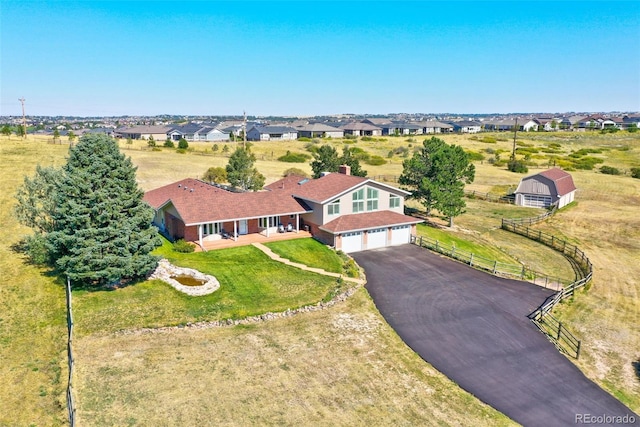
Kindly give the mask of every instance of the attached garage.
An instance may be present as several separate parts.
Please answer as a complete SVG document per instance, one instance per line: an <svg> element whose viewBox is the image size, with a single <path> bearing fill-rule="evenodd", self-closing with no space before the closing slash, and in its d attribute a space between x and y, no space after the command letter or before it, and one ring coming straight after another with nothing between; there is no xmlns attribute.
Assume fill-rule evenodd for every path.
<svg viewBox="0 0 640 427"><path fill-rule="evenodd" d="M387 228L379 228L381 229L368 230L367 235L367 249L372 249L384 247L387 245Z"/></svg>
<svg viewBox="0 0 640 427"><path fill-rule="evenodd" d="M341 250L346 253L349 253L363 250L362 240L363 234L362 232L351 232L349 233L342 234L341 245Z"/></svg>
<svg viewBox="0 0 640 427"><path fill-rule="evenodd" d="M392 227L391 245L396 245L405 244L410 241L411 227L410 225L402 225L400 226L396 226Z"/></svg>

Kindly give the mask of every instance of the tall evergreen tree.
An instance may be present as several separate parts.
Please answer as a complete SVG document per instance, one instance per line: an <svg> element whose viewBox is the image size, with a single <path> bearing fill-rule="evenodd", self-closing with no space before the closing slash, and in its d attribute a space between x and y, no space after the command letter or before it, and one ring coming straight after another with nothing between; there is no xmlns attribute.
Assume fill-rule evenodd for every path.
<svg viewBox="0 0 640 427"><path fill-rule="evenodd" d="M453 218L463 213L466 205L464 201L464 184L473 182L475 175L475 166L469 162L468 156L460 146L446 144L443 140L434 137L424 141L423 146L419 152L414 153L413 157L403 162L403 172L398 182L408 188L412 193L411 198L418 200L425 206L428 216L434 208L449 218L449 225L453 227Z"/></svg>
<svg viewBox="0 0 640 427"><path fill-rule="evenodd" d="M254 154L250 152L249 148L243 148L239 147L230 157L226 168L227 176L227 180L232 186L240 188L244 190L249 190L256 191L262 189L265 183L265 177L259 173L257 169L253 167L256 159Z"/></svg>
<svg viewBox="0 0 640 427"><path fill-rule="evenodd" d="M58 269L73 280L88 285L101 285L117 283L123 279L143 277L157 265L157 258L149 253L160 244L156 229L151 224L153 210L142 200L143 192L138 186L135 179L136 170L130 159L121 154L115 141L107 135L84 135L78 144L72 149L56 192L56 206L54 216L54 231L48 234L49 249Z"/></svg>

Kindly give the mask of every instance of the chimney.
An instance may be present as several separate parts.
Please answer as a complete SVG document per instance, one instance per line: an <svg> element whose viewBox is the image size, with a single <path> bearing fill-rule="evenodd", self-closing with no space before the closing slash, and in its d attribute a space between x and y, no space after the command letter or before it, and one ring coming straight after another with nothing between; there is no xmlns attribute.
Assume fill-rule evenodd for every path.
<svg viewBox="0 0 640 427"><path fill-rule="evenodd" d="M339 170L338 172L345 175L350 175L351 171L351 170L350 166L346 165L341 165L339 166Z"/></svg>

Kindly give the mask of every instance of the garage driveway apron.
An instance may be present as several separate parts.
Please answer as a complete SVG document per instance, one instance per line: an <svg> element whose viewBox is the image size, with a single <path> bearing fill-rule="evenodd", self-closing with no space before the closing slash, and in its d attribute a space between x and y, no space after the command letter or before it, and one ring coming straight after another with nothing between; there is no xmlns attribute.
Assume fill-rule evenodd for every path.
<svg viewBox="0 0 640 427"><path fill-rule="evenodd" d="M473 395L525 426L543 426L576 425L577 415L586 414L598 416L635 416L635 425L640 425L639 417L585 376L532 324L527 315L540 305L553 292L529 283L495 277L435 254L414 245L404 245L350 254L365 269L368 282L366 286L380 312L405 342L425 360Z"/></svg>

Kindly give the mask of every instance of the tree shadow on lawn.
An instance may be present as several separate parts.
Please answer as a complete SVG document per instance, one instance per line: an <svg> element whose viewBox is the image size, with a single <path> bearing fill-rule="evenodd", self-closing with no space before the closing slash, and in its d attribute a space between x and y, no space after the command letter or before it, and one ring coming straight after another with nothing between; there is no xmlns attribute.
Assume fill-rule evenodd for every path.
<svg viewBox="0 0 640 427"><path fill-rule="evenodd" d="M637 378L640 380L640 359L632 363L632 365Z"/></svg>

